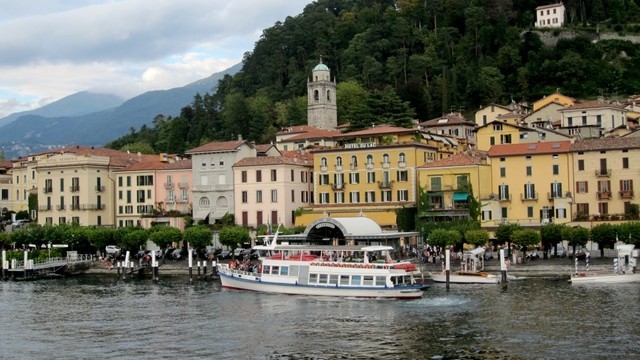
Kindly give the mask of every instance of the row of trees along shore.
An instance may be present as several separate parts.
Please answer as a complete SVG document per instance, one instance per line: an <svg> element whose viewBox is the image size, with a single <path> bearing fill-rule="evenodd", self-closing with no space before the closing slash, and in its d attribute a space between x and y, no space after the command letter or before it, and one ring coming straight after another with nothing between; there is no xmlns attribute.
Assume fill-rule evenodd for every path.
<svg viewBox="0 0 640 360"><path fill-rule="evenodd" d="M215 93L198 94L176 117L160 115L139 129L135 129L108 144L110 148L151 153L183 153L188 149L208 142L234 140L240 135L246 140L267 143L284 127L306 124L306 85L312 70L321 57L337 81L338 120L355 130L381 123L404 125L411 119L428 120L453 111L460 111L469 119L480 105L518 101L532 102L560 89L563 94L582 99L591 99L601 96L623 98L624 94L635 94L640 87L640 44L624 40L594 40L606 32L623 36L640 34L640 0L565 0L567 23L564 29L533 29L536 6L549 4L549 0L317 0L306 6L301 14L287 18L264 30L253 51L245 53L242 71L219 81Z"/></svg>
<svg viewBox="0 0 640 360"><path fill-rule="evenodd" d="M543 226L538 230L524 228L518 224L500 224L495 231L495 239L489 239L489 233L485 230L481 229L478 222L450 222L448 223L432 223L428 228L423 229L425 238L429 245L444 248L451 246L457 249L461 249L466 244L474 246L484 246L490 243L494 245L515 245L520 249L530 250L542 248L543 252L543 257L546 258L548 253L555 250L558 243L565 241L572 247L575 254L576 248L586 245L590 240L599 245L600 256L604 258L604 249L613 247L618 240L640 246L640 222L629 222L615 225L607 223L597 224L590 229L578 226L574 227L558 224L548 224Z"/></svg>

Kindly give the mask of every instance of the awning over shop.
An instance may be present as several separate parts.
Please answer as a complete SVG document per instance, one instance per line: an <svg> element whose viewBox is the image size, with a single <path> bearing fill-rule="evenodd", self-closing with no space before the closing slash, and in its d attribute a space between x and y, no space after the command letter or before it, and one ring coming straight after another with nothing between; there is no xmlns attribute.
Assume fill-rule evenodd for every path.
<svg viewBox="0 0 640 360"><path fill-rule="evenodd" d="M427 195L429 197L439 197L443 196L443 192L428 192Z"/></svg>
<svg viewBox="0 0 640 360"><path fill-rule="evenodd" d="M467 201L469 194L467 193L459 192L453 194L452 199L454 201Z"/></svg>
<svg viewBox="0 0 640 360"><path fill-rule="evenodd" d="M193 216L194 220L204 220L210 213L210 211L208 210L201 210L197 211L194 211Z"/></svg>

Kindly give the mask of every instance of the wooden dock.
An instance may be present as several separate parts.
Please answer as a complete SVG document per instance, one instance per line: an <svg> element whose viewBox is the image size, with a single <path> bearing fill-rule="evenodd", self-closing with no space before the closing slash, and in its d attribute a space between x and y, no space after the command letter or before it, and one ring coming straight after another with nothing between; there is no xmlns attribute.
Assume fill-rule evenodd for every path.
<svg viewBox="0 0 640 360"><path fill-rule="evenodd" d="M21 262L15 259L7 260L5 252L3 250L2 263L2 270L3 278L8 278L25 280L60 275L73 272L80 268L88 267L93 261L93 256L91 255L73 253L69 254L65 258L57 257L39 261L26 258L28 253L25 253L25 258Z"/></svg>

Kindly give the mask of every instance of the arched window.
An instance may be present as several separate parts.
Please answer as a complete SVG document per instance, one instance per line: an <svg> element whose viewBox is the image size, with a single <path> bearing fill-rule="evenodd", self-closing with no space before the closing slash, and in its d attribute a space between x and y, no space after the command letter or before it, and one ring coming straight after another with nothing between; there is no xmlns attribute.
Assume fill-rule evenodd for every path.
<svg viewBox="0 0 640 360"><path fill-rule="evenodd" d="M327 90L327 101L331 101L331 91L329 90Z"/></svg>
<svg viewBox="0 0 640 360"><path fill-rule="evenodd" d="M327 160L324 156L322 159L321 157L321 166L322 166L326 167L327 165Z"/></svg>
<svg viewBox="0 0 640 360"><path fill-rule="evenodd" d="M383 154L383 158L382 162L385 164L388 164L389 162L389 155L387 154Z"/></svg>
<svg viewBox="0 0 640 360"><path fill-rule="evenodd" d="M318 90L314 90L314 99L316 102L319 101L319 92Z"/></svg>
<svg viewBox="0 0 640 360"><path fill-rule="evenodd" d="M405 153L401 153L400 152L398 161L402 163L406 162L406 158Z"/></svg>
<svg viewBox="0 0 640 360"><path fill-rule="evenodd" d="M223 209L228 207L228 200L226 197L222 196L218 198L216 202L216 207L219 208Z"/></svg>
<svg viewBox="0 0 640 360"><path fill-rule="evenodd" d="M351 156L351 162L350 160L351 165L354 165L352 166L357 167L357 157L355 156Z"/></svg>
<svg viewBox="0 0 640 360"><path fill-rule="evenodd" d="M201 197L203 198L200 198L199 203L200 207L208 207L210 206L210 202L209 198L205 197Z"/></svg>
<svg viewBox="0 0 640 360"><path fill-rule="evenodd" d="M367 155L367 158L366 163L369 164L373 164L373 156L371 155Z"/></svg>
<svg viewBox="0 0 640 360"><path fill-rule="evenodd" d="M342 161L342 157L338 156L336 159L336 166L342 166L343 162Z"/></svg>

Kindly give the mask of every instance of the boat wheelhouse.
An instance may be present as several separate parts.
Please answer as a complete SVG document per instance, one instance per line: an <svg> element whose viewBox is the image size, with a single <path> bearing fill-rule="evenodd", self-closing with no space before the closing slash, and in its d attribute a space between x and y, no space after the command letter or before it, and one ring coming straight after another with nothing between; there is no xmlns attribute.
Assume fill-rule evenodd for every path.
<svg viewBox="0 0 640 360"><path fill-rule="evenodd" d="M606 284L627 283L640 282L640 273L636 272L637 264L637 259L640 255L640 249L636 249L634 244L617 243L615 246L617 251L617 257L613 259L613 267L612 271L592 271L578 272L578 264L576 258L576 267L575 272L571 277L569 281L573 284L590 284L599 283Z"/></svg>
<svg viewBox="0 0 640 360"><path fill-rule="evenodd" d="M500 276L484 272L484 256L485 250L482 246L463 253L460 270L452 273L449 276L449 282L452 283L485 284L495 284L501 281ZM446 281L446 273L444 270L439 273L431 273L431 278L434 282L445 283Z"/></svg>

